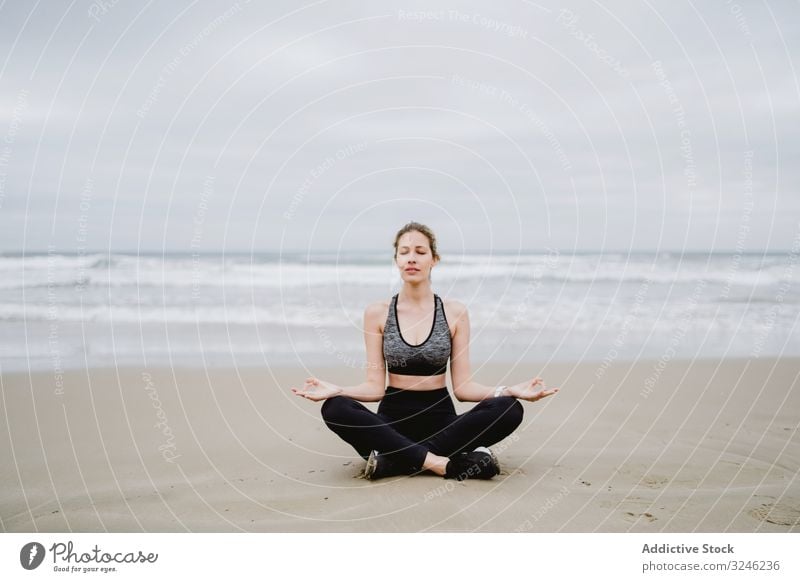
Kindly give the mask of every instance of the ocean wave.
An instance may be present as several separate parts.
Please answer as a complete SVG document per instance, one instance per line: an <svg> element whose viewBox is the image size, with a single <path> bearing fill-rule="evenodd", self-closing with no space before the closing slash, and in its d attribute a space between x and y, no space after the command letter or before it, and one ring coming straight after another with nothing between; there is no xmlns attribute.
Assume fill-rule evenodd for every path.
<svg viewBox="0 0 800 582"><path fill-rule="evenodd" d="M362 312L323 311L311 310L305 306L276 307L272 309L249 306L218 307L200 306L140 306L117 305L109 306L89 305L85 306L29 304L0 304L0 321L29 321L146 323L208 323L241 325L262 324L292 327L325 327L338 328L351 327L362 320Z"/></svg>
<svg viewBox="0 0 800 582"><path fill-rule="evenodd" d="M0 257L1 289L11 289L65 286L105 288L137 287L178 288L287 289L333 286L344 288L354 285L395 286L402 280L391 260L381 264L374 261L326 262L271 261L199 256L162 257L117 255L88 255L84 256L38 255L31 257ZM543 255L470 255L452 257L436 267L433 275L437 283L448 284L462 282L502 279L526 284L532 281L585 285L597 283L638 284L649 282L660 284L675 284L702 281L740 287L774 286L785 279L785 259L778 256L737 258L725 255L708 260L654 255L630 257L622 255L578 255L550 257Z"/></svg>

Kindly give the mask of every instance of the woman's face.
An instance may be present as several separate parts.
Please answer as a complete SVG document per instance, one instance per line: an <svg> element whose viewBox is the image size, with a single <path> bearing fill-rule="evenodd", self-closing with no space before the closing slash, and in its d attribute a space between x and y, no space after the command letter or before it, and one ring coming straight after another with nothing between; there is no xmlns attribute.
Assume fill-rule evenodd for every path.
<svg viewBox="0 0 800 582"><path fill-rule="evenodd" d="M439 261L433 258L428 239L423 233L416 231L411 231L402 235L398 241L397 253L395 259L403 280L411 282L428 280L433 266Z"/></svg>

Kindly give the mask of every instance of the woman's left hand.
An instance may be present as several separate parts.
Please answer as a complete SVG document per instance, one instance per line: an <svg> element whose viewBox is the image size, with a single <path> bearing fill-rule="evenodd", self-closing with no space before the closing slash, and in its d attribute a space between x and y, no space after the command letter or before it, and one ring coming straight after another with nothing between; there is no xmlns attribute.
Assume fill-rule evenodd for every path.
<svg viewBox="0 0 800 582"><path fill-rule="evenodd" d="M530 381L507 387L506 391L509 395L519 399L533 402L554 394L558 392L560 388L546 388L541 378L537 377Z"/></svg>

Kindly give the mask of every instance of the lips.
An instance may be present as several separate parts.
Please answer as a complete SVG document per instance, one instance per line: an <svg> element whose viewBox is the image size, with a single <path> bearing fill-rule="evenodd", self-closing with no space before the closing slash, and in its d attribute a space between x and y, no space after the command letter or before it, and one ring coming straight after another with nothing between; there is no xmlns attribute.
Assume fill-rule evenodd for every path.
<svg viewBox="0 0 800 582"><path fill-rule="evenodd" d="M405 269L406 272L419 272L419 269Z"/></svg>

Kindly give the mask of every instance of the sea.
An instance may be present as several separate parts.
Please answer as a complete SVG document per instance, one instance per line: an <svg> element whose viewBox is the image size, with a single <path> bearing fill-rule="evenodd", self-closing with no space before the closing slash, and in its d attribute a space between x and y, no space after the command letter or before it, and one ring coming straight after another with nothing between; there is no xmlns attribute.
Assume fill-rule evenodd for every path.
<svg viewBox="0 0 800 582"><path fill-rule="evenodd" d="M0 255L0 371L61 370L103 366L227 367L232 366L299 366L312 373L315 365L365 368L363 310L370 302L389 299L403 284L390 252L162 254L122 253L68 254L51 252ZM486 363L573 361L600 362L730 357L747 358L800 356L800 295L798 253L575 253L550 250L541 253L444 253L432 276L432 290L445 299L457 299L468 307L471 326L470 359L474 370Z"/></svg>

